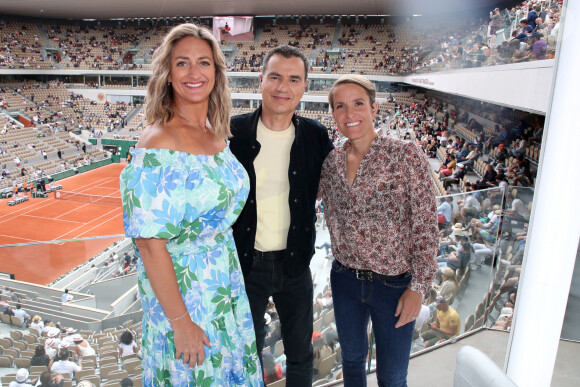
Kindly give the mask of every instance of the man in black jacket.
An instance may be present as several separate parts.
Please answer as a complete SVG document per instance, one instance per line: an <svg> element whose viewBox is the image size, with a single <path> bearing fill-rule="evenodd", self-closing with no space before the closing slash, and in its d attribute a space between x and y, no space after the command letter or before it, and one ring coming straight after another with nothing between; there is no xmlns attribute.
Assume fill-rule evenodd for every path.
<svg viewBox="0 0 580 387"><path fill-rule="evenodd" d="M272 50L265 56L260 81L262 104L254 113L233 117L231 123L232 135L230 148L247 171L250 179L250 192L245 206L233 228L235 240L244 276L256 333L258 353L260 357L264 345L265 327L264 315L269 297L273 297L280 320L287 365L286 386L306 386L312 384L313 354L311 340L313 328L313 287L309 264L314 253L315 231L315 205L322 163L333 146L326 129L316 121L298 116L294 112L305 91L308 71L307 60L303 53L292 47L282 45Z"/></svg>

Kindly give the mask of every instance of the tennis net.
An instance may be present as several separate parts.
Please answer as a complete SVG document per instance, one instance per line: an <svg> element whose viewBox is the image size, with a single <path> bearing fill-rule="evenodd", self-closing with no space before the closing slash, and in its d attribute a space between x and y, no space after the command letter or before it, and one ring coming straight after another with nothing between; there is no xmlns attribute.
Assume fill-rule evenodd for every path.
<svg viewBox="0 0 580 387"><path fill-rule="evenodd" d="M79 193L63 191L59 190L60 191L55 191L54 199L65 200L70 200L80 202L100 204L121 207L122 203L121 197L107 196L95 195Z"/></svg>

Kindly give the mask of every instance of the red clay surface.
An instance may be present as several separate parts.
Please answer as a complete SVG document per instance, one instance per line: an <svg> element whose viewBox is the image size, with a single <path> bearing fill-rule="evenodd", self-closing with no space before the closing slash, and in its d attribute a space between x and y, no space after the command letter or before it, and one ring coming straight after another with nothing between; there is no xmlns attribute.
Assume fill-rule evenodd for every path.
<svg viewBox="0 0 580 387"><path fill-rule="evenodd" d="M91 203L85 203L68 200L56 200L51 193L48 199L38 198L13 206L8 206L9 199L0 199L0 271L15 274L15 279L45 285L91 258L119 239L113 238L17 247L2 247L2 245L11 244L124 234L121 207ZM119 187L119 175L125 164L113 164L59 181L65 191L107 196L120 196Z"/></svg>

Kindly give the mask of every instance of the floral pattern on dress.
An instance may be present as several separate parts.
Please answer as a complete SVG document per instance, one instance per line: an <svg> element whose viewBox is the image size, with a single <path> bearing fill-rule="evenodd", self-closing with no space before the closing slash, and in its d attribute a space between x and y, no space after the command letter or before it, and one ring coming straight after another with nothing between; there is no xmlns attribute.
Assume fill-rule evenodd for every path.
<svg viewBox="0 0 580 387"><path fill-rule="evenodd" d="M249 191L249 182L246 172L230 151L228 145L223 151L213 156L199 155L164 149L133 148L131 162L122 172L120 177L123 202L123 218L126 235L132 238L161 238L167 240L167 249L172 259L180 291L190 316L204 331L213 345L205 348L205 362L191 370L180 361L176 361L172 328L151 287L141 259L137 262L138 283L143 311L142 347L143 351L143 385L151 386L263 386L261 368L257 354L251 312L232 234L231 226L241 212ZM139 252L135 244L135 250L140 259Z"/></svg>

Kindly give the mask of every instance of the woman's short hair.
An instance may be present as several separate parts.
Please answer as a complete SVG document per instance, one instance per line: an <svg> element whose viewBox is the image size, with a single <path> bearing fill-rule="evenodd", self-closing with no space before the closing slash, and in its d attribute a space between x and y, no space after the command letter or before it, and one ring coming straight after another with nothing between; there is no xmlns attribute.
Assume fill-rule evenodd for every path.
<svg viewBox="0 0 580 387"><path fill-rule="evenodd" d="M362 87L366 92L369 97L371 105L375 103L376 97L376 91L375 87L372 82L363 76L355 74L348 74L342 76L335 81L329 92L328 97L331 109L334 110L334 94L338 86L345 84L354 84Z"/></svg>
<svg viewBox="0 0 580 387"><path fill-rule="evenodd" d="M153 56L152 67L152 74L147 84L146 111L146 120L149 125L157 123L164 124L171 120L175 116L174 98L172 86L167 82L171 67L171 53L177 42L186 37L194 37L202 39L208 43L212 51L215 70L215 85L209 96L208 118L211 125L210 129L217 138L224 138L231 135L230 126L231 102L226 73L226 65L225 58L220 48L219 43L209 30L191 23L186 23L174 27L165 37L162 43L156 50Z"/></svg>

